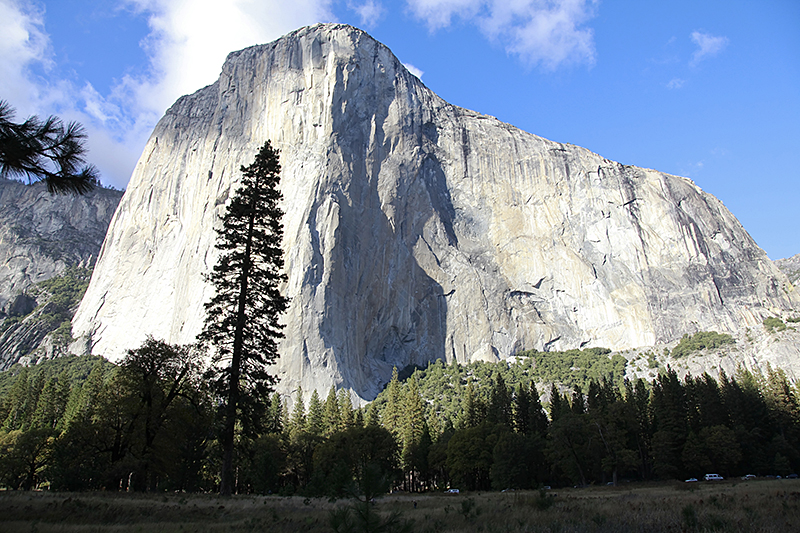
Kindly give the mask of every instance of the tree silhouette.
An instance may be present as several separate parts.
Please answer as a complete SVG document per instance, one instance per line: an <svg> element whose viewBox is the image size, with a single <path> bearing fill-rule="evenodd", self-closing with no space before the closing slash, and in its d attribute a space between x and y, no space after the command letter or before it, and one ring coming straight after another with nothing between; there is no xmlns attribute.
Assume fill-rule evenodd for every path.
<svg viewBox="0 0 800 533"><path fill-rule="evenodd" d="M276 379L267 372L267 366L277 358L277 341L284 336L278 318L286 309L287 299L279 293L278 284L285 280L281 243L283 235L281 220L283 213L277 205L282 198L278 188L280 169L277 152L267 140L250 166L241 168L243 175L241 186L233 196L218 233L216 247L222 253L208 280L215 286L216 294L206 305L206 320L199 340L212 348L214 367L213 379L224 402L223 413L224 427L222 436L223 458L220 491L222 495L230 495L233 487L233 468L234 434L237 421L241 422L244 430L255 432L265 417L260 416Z"/></svg>
<svg viewBox="0 0 800 533"><path fill-rule="evenodd" d="M81 125L73 121L66 125L57 117L52 116L43 121L36 116L31 117L19 124L13 122L14 110L6 101L0 101L0 177L26 176L29 182L36 181L44 181L50 193L65 194L86 194L98 184L98 172L94 166L84 164L85 148L83 144L86 135Z"/></svg>

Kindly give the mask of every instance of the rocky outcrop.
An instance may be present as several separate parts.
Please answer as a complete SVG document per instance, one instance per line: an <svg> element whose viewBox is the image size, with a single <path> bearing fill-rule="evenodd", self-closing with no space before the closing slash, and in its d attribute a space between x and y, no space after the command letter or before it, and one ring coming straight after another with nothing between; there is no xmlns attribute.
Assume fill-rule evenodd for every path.
<svg viewBox="0 0 800 533"><path fill-rule="evenodd" d="M391 369L438 358L499 360L522 350L604 346L614 349L657 344L699 330L733 331L760 323L769 310L800 306L798 294L721 202L684 178L615 163L580 147L552 142L486 116L447 104L407 71L386 47L351 26L325 24L301 29L276 41L230 54L216 83L177 101L160 121L147 144L111 226L89 288L74 321L73 335L84 335L91 352L117 358L150 335L181 343L192 342L203 325L203 304L212 294L203 277L215 264L214 233L243 164L248 164L266 139L281 150L287 284L283 288L291 301L276 371L285 392L343 386L370 400L390 377Z"/></svg>
<svg viewBox="0 0 800 533"><path fill-rule="evenodd" d="M83 196L55 195L48 193L43 183L29 185L0 178L0 371L5 369L38 348L51 330L59 325L52 320L57 315L47 308L48 294L37 289L36 284L62 274L71 266L91 267L98 255L110 221L122 195L120 191L99 188ZM42 348L42 357L51 357L56 353L49 340ZM40 316L48 316L51 320L39 320Z"/></svg>
<svg viewBox="0 0 800 533"><path fill-rule="evenodd" d="M796 284L800 281L800 253L788 258L780 259L773 261L779 269L787 275L791 283Z"/></svg>
<svg viewBox="0 0 800 533"><path fill-rule="evenodd" d="M21 295L34 284L63 273L70 265L92 266L97 257L112 216L122 196L120 191L98 188L83 196L49 194L43 183L28 185L15 181L0 179L0 314L5 315L25 315L33 308L23 312L13 306L19 305Z"/></svg>

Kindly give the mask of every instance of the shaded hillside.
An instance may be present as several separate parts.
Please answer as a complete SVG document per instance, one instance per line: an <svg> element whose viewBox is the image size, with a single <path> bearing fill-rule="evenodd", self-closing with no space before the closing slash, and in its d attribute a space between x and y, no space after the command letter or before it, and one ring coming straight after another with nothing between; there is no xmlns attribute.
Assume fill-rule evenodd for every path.
<svg viewBox="0 0 800 533"><path fill-rule="evenodd" d="M24 299L27 307L12 309L10 314L0 323L0 348L2 355L0 362L0 370L5 370L17 363L29 364L56 357L67 353L69 345L73 342L71 335L71 320L77 307L87 288L92 270L73 265L61 274L40 282L28 288L25 294L18 297L16 301Z"/></svg>
<svg viewBox="0 0 800 533"><path fill-rule="evenodd" d="M28 185L15 181L0 179L0 325L0 369L4 369L40 348L37 358L50 357L62 353L69 341L69 322L85 290L92 267L100 251L108 226L122 195L121 191L98 188L83 196L49 194L42 183ZM56 330L57 334L42 344L49 333ZM60 280L48 284L53 277Z"/></svg>

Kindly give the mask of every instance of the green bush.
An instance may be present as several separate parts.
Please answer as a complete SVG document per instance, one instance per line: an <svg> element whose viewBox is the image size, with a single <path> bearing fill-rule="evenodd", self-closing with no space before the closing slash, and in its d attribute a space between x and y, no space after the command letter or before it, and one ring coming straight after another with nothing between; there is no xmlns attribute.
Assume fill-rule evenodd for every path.
<svg viewBox="0 0 800 533"><path fill-rule="evenodd" d="M693 335L685 334L679 342L671 352L672 356L676 358L685 357L694 352L706 349L712 349L717 348L726 344L732 344L736 342L730 334L721 334L714 331L708 331L706 332L699 332Z"/></svg>
<svg viewBox="0 0 800 533"><path fill-rule="evenodd" d="M769 317L763 320L763 324L766 330L770 333L784 331L787 327L785 323L781 319L777 317Z"/></svg>
<svg viewBox="0 0 800 533"><path fill-rule="evenodd" d="M67 269L62 275L48 279L37 284L40 289L50 294L50 298L45 305L52 306L54 314L69 314L71 309L79 304L88 286L92 270L74 266ZM62 323L59 320L57 324Z"/></svg>

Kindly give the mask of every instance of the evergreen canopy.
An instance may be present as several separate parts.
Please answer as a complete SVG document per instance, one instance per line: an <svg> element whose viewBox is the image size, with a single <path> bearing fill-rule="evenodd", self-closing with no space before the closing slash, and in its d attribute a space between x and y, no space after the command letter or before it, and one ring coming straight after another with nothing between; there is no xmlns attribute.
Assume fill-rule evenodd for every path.
<svg viewBox="0 0 800 533"><path fill-rule="evenodd" d="M67 194L84 194L93 189L98 182L98 171L92 164L84 166L86 150L83 143L86 135L81 125L73 121L66 125L56 117L52 116L43 121L34 115L20 124L13 123L14 111L6 101L0 101L0 177L25 176L30 180L44 181L50 193Z"/></svg>

